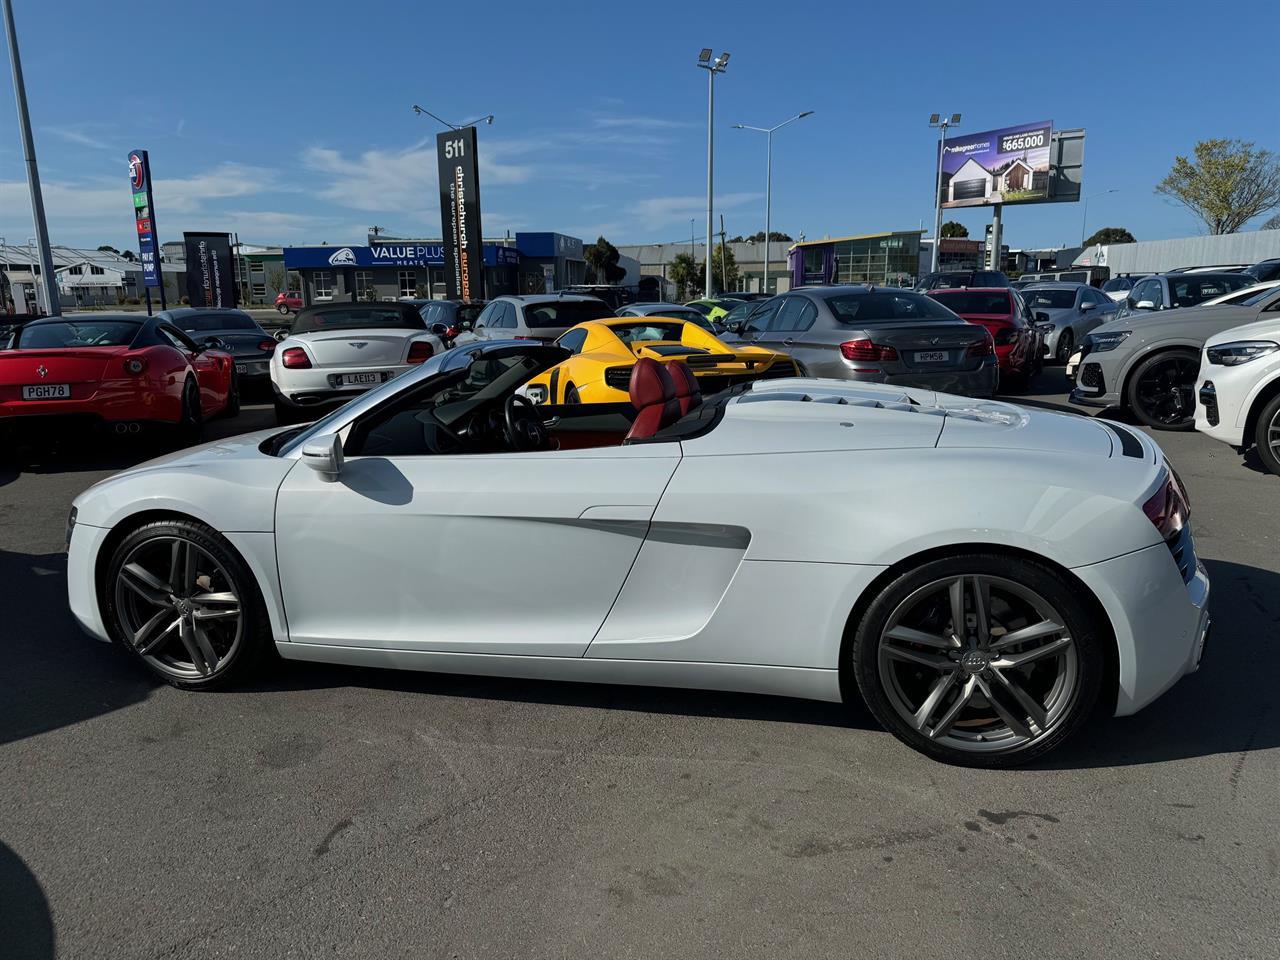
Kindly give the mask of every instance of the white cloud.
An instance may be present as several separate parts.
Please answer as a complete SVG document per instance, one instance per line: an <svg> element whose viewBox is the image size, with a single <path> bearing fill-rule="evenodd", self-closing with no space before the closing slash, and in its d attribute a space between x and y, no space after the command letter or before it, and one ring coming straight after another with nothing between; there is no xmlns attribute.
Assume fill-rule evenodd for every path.
<svg viewBox="0 0 1280 960"><path fill-rule="evenodd" d="M115 145L104 140L92 134L85 127L44 127L42 130L67 142L96 149L108 150L115 149Z"/></svg>
<svg viewBox="0 0 1280 960"><path fill-rule="evenodd" d="M157 212L162 215L167 212L186 213L200 211L203 201L247 196L280 189L275 172L267 169L234 163L223 163L211 170L188 177L156 179L152 182Z"/></svg>
<svg viewBox="0 0 1280 960"><path fill-rule="evenodd" d="M650 130L670 130L689 127L695 125L689 122L646 116L631 116L606 115L593 118L593 124L598 127L609 128L624 128Z"/></svg>
<svg viewBox="0 0 1280 960"><path fill-rule="evenodd" d="M629 208L630 213L647 229L654 229L676 222L686 222L691 218L705 218L706 206L706 196L669 196L650 198L640 201ZM741 192L716 196L716 210L724 210L734 208L762 199L763 193Z"/></svg>

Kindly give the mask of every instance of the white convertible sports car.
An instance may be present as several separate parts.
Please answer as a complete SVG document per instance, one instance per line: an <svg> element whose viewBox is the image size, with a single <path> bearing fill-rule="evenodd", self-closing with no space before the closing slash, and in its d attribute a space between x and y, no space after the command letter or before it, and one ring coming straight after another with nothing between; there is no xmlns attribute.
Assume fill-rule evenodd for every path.
<svg viewBox="0 0 1280 960"><path fill-rule="evenodd" d="M1095 709L1132 714L1197 667L1208 627L1208 581L1194 549L1182 486L1154 442L1123 425L898 387L811 379L760 380L702 400L680 367L642 359L632 373L630 405L533 406L516 392L527 380L566 358L566 350L524 340L456 348L373 390L309 427L263 432L199 447L134 468L91 487L76 500L69 522L69 606L90 635L117 643L155 675L180 688L201 689L242 680L271 651L291 659L448 672L745 691L838 701L861 697L889 731L932 758L969 765L1004 766L1030 760L1065 740Z"/></svg>
<svg viewBox="0 0 1280 960"><path fill-rule="evenodd" d="M441 338L428 331L417 305L396 302L339 303L308 307L298 314L288 336L276 346L269 368L278 423L285 424L314 419L319 414L422 363L445 348Z"/></svg>

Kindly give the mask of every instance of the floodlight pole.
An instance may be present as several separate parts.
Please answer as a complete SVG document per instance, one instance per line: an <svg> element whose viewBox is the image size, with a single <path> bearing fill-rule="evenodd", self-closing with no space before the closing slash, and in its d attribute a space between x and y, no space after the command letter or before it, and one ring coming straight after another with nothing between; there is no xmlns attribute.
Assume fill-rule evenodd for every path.
<svg viewBox="0 0 1280 960"><path fill-rule="evenodd" d="M936 272L939 266L942 214L941 180L943 173L943 160L945 153L946 134L948 127L959 123L960 114L937 114L937 123L931 118L930 126L936 126L940 128L941 132L938 155L935 196L935 225L931 256L931 265L930 272Z"/></svg>
<svg viewBox="0 0 1280 960"><path fill-rule="evenodd" d="M704 49L696 66L708 70L709 85L708 91L707 166L706 247L706 254L704 270L704 296L709 299L713 293L712 255L713 251L713 181L714 159L714 76L725 71L729 57L729 53L722 53L711 60L709 49Z"/></svg>
<svg viewBox="0 0 1280 960"><path fill-rule="evenodd" d="M49 240L37 163L31 128L11 0L0 0L2 4L20 127L27 170L27 175L42 276L49 316L61 316L61 307Z"/></svg>
<svg viewBox="0 0 1280 960"><path fill-rule="evenodd" d="M765 254L762 292L768 293L769 273L770 264L769 259L769 246L771 235L771 173L772 139L774 132L795 121L812 115L814 111L805 111L782 122L770 128L765 128L742 124L736 124L734 128L764 132L767 136L766 189L765 244Z"/></svg>

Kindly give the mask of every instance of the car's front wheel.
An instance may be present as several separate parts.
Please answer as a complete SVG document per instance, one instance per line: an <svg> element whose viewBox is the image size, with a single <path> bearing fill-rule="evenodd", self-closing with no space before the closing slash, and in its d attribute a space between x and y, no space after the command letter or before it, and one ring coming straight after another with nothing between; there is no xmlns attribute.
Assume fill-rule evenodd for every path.
<svg viewBox="0 0 1280 960"><path fill-rule="evenodd" d="M148 523L127 534L113 550L98 586L105 619L115 640L132 652L155 676L177 687L192 689L212 688L246 677L270 653L272 641L264 602L248 567L222 536L205 525L187 519Z"/></svg>
<svg viewBox="0 0 1280 960"><path fill-rule="evenodd" d="M1074 335L1071 329L1064 329L1060 334L1055 349L1055 358L1056 362L1065 365L1068 361L1074 349Z"/></svg>
<svg viewBox="0 0 1280 960"><path fill-rule="evenodd" d="M1129 409L1142 424L1155 429L1168 430L1191 430L1194 425L1195 398L1194 394L1200 359L1197 352L1190 350L1169 350L1150 357L1140 363L1130 378L1126 397Z"/></svg>
<svg viewBox="0 0 1280 960"><path fill-rule="evenodd" d="M1265 404L1257 418L1254 438L1259 457L1266 469L1274 475L1280 475L1280 393Z"/></svg>
<svg viewBox="0 0 1280 960"><path fill-rule="evenodd" d="M277 307L278 312L283 315L287 315L290 313L290 309L288 305L284 303L279 303Z"/></svg>
<svg viewBox="0 0 1280 960"><path fill-rule="evenodd" d="M1028 762L1061 744L1091 715L1102 689L1105 666L1103 627L1077 595L1078 588L1050 567L1030 559L991 553L971 553L924 563L896 577L872 602L856 628L851 650L853 675L869 708L887 729L910 746L938 760L967 766L1006 767Z"/></svg>

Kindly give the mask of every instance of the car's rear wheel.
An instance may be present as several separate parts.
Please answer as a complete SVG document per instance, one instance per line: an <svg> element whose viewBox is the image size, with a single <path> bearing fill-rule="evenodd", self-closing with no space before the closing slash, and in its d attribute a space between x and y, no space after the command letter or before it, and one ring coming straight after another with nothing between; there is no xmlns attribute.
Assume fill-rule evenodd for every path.
<svg viewBox="0 0 1280 960"><path fill-rule="evenodd" d="M289 315L290 309L287 304L282 303L277 305L277 309L279 313L285 315Z"/></svg>
<svg viewBox="0 0 1280 960"><path fill-rule="evenodd" d="M1078 587L1048 566L1029 559L990 553L973 553L927 562L898 576L872 602L855 631L851 663L859 689L870 709L887 729L910 746L938 760L967 766L1004 767L1025 763L1053 749L1075 732L1093 711L1103 684L1105 662L1101 624L1077 595Z"/></svg>
<svg viewBox="0 0 1280 960"><path fill-rule="evenodd" d="M1254 437L1259 457L1266 469L1274 475L1280 475L1280 393L1265 404L1260 412L1256 424Z"/></svg>
<svg viewBox="0 0 1280 960"><path fill-rule="evenodd" d="M565 387L564 402L567 404L577 404L581 403L580 395L576 385L570 383Z"/></svg>
<svg viewBox="0 0 1280 960"><path fill-rule="evenodd" d="M1074 335L1071 329L1067 328L1060 333L1055 350L1055 362L1065 365L1068 361L1074 349Z"/></svg>
<svg viewBox="0 0 1280 960"><path fill-rule="evenodd" d="M187 446L199 443L202 438L204 425L199 386L193 378L188 378L184 386L180 417L176 427L178 442Z"/></svg>
<svg viewBox="0 0 1280 960"><path fill-rule="evenodd" d="M115 640L132 652L155 676L179 688L210 689L247 676L273 649L265 606L255 581L244 562L221 535L205 525L187 520L151 522L126 535L111 553L99 590L105 619Z"/></svg>
<svg viewBox="0 0 1280 960"><path fill-rule="evenodd" d="M228 391L227 402L223 411L223 416L230 418L238 416L241 406L240 386L238 376L233 369L231 375Z"/></svg>
<svg viewBox="0 0 1280 960"><path fill-rule="evenodd" d="M1126 398L1129 409L1142 424L1159 430L1190 430L1194 427L1195 383L1199 368L1199 354L1190 350L1169 350L1150 357L1140 363L1130 378Z"/></svg>

